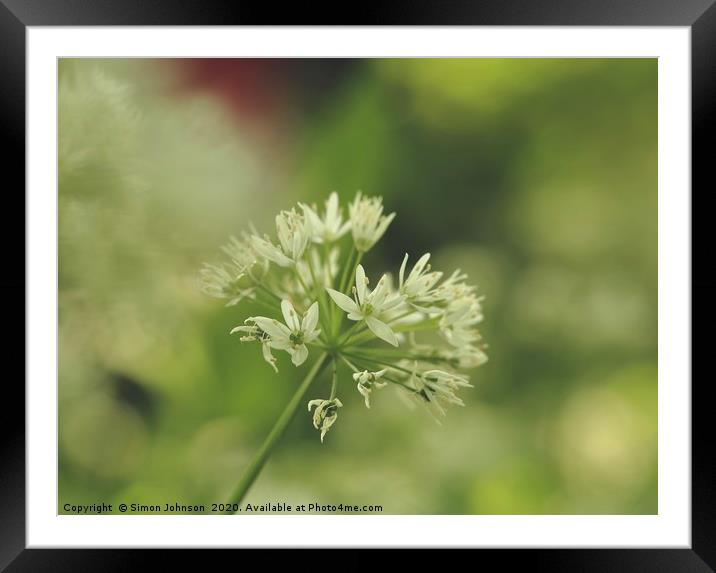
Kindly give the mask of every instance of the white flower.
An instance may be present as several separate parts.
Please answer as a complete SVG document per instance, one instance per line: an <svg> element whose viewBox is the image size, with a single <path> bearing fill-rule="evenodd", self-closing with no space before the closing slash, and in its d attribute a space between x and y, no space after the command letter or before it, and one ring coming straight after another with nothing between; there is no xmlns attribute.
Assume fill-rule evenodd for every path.
<svg viewBox="0 0 716 573"><path fill-rule="evenodd" d="M352 369L353 382L369 409L374 391L392 383L407 401L421 403L438 421L449 405L464 405L457 391L470 385L467 377L457 373L486 363L487 357L478 327L482 319L482 298L459 269L447 277L430 266L431 254L425 253L408 269L409 255L405 256L395 277L385 273L371 290L364 267L359 263L363 256L383 236L396 214L385 214L381 197L365 197L359 192L349 206L347 222L336 193L331 193L321 208L303 203L276 216L276 234L273 239L254 230L231 241L222 249L229 259L224 265L205 265L200 274L203 291L234 303L246 297L269 308L268 316L253 316L230 332L241 334L241 341L260 342L264 360L277 372L274 350L287 351L296 367L307 361L310 347L317 347L322 354L312 371L318 377L324 360L332 362L333 375L330 398L313 400L307 404L322 440L335 422L341 406L337 365L340 359ZM354 245L342 249L339 242L351 229ZM279 317L279 308L285 322L268 317ZM386 349L384 342L401 349ZM347 326L342 313L353 323ZM356 281L347 291L346 282Z"/></svg>
<svg viewBox="0 0 716 573"><path fill-rule="evenodd" d="M399 291L405 301L420 311L428 313L437 311L435 304L440 298L436 296L434 287L442 277L443 273L436 271L431 272L431 268L428 262L430 257L430 253L425 253L416 263L406 279L405 276L405 271L408 258L408 254L406 254L401 265L399 273Z"/></svg>
<svg viewBox="0 0 716 573"><path fill-rule="evenodd" d="M268 237L263 238L253 235L251 239L252 246L259 254L283 267L288 267L297 263L304 253L311 235L311 226L303 215L296 212L294 208L289 211L282 211L276 217L276 227L279 246L274 245Z"/></svg>
<svg viewBox="0 0 716 573"><path fill-rule="evenodd" d="M453 272L451 276L447 279L434 290L434 295L437 300L448 303L457 299L474 296L475 286L465 284L464 281L468 276L458 269Z"/></svg>
<svg viewBox="0 0 716 573"><path fill-rule="evenodd" d="M281 308L286 325L275 319L260 316L247 318L246 323L251 322L267 335L270 348L287 351L290 355L294 365L299 366L305 361L308 355L306 344L311 342L319 336L321 330L316 328L319 317L318 303L314 302L305 314L301 321L291 302L284 298L281 303ZM233 332L246 327L237 327Z"/></svg>
<svg viewBox="0 0 716 573"><path fill-rule="evenodd" d="M260 255L282 267L288 267L293 265L294 261L288 257L276 246L270 241L268 237L262 238L256 235L251 236L252 245Z"/></svg>
<svg viewBox="0 0 716 573"><path fill-rule="evenodd" d="M398 339L388 324L379 318L383 314L402 302L399 297L390 294L388 287L386 274L379 280L375 289L371 292L368 288L368 280L362 265L358 265L356 269L355 287L353 288L354 300L344 294L330 288L325 288L337 306L348 313L348 319L356 321L364 320L369 329L379 338L394 346L398 346Z"/></svg>
<svg viewBox="0 0 716 573"><path fill-rule="evenodd" d="M353 202L349 206L350 223L356 249L362 252L366 252L380 239L395 216L395 212L383 217L383 211L382 198L378 197L363 197L359 191Z"/></svg>
<svg viewBox="0 0 716 573"><path fill-rule="evenodd" d="M321 434L320 438L322 443L326 433L335 422L338 414L338 408L344 406L337 397L331 400L315 399L308 402L308 411L310 412L312 407L316 407L313 416L313 427L321 430Z"/></svg>
<svg viewBox="0 0 716 573"><path fill-rule="evenodd" d="M223 299L229 299L225 306L232 306L240 302L243 298L252 296L254 289L242 282L244 276L233 263L216 265L205 263L199 273L199 282L201 290L206 294L213 297Z"/></svg>
<svg viewBox="0 0 716 573"><path fill-rule="evenodd" d="M332 192L325 204L325 210L323 219L320 218L314 207L299 203L309 224L311 225L313 241L317 243L331 243L336 241L342 237L350 228L350 221L343 222L342 214L339 204L338 196L336 192Z"/></svg>
<svg viewBox="0 0 716 573"><path fill-rule="evenodd" d="M415 390L415 396L427 406L429 411L433 414L439 423L439 418L435 414L445 415L444 404L451 404L464 406L464 402L454 393L461 387L473 387L469 383L467 377L435 369L419 372L416 362L411 377L411 381Z"/></svg>
<svg viewBox="0 0 716 573"><path fill-rule="evenodd" d="M481 300L473 295L469 295L462 298L456 299L449 303L440 321L440 329L441 333L447 342L458 348L465 346L470 345L481 337L475 327L483 318L482 309L480 304Z"/></svg>
<svg viewBox="0 0 716 573"><path fill-rule="evenodd" d="M230 262L214 265L205 263L199 274L200 287L205 294L217 298L229 299L226 306L233 306L246 297L253 298L255 282L262 277L267 265L263 265L263 270L254 268L259 262L256 252L251 247L247 239L239 240L232 236L228 244L220 249L229 257Z"/></svg>
<svg viewBox="0 0 716 573"><path fill-rule="evenodd" d="M250 236L244 233L241 240L231 235L228 243L220 248L231 260L242 275L246 275L256 280L262 277L268 269L268 260L260 260L258 254L252 246ZM256 269L257 266L261 268Z"/></svg>
<svg viewBox="0 0 716 573"><path fill-rule="evenodd" d="M366 407L370 409L370 395L373 389L379 389L384 387L388 383L378 380L387 372L387 368L373 373L366 370L360 372L353 373L353 379L358 382L357 387L358 391L363 395Z"/></svg>

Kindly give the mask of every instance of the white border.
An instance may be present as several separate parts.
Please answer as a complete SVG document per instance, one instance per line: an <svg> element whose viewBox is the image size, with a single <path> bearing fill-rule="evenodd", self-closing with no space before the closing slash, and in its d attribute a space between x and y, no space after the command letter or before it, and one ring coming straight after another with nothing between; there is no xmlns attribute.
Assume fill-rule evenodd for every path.
<svg viewBox="0 0 716 573"><path fill-rule="evenodd" d="M640 547L690 547L690 28L498 28L494 27L408 28L28 28L27 35L27 214L27 320L27 543L29 547L162 547L307 546ZM438 57L442 56L517 57L659 57L659 235L659 349L658 516L57 516L57 457L56 330L50 326L57 314L56 269L56 58L77 57L270 57Z"/></svg>

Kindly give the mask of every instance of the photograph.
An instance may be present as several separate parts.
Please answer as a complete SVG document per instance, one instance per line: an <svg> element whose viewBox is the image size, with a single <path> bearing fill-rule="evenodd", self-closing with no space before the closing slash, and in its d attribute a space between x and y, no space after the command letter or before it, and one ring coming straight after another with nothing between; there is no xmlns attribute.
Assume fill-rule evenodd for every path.
<svg viewBox="0 0 716 573"><path fill-rule="evenodd" d="M488 58L107 58L61 57L57 59L57 513L61 515L612 515L658 515L658 304L659 58Z"/></svg>

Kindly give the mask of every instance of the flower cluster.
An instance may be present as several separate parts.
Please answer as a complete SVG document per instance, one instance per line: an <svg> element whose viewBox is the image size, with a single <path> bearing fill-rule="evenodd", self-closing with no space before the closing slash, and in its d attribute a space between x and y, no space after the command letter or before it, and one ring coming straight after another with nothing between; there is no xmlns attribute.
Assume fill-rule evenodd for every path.
<svg viewBox="0 0 716 573"><path fill-rule="evenodd" d="M230 332L242 334L240 341L260 343L265 361L278 372L277 360L272 351L286 351L295 366L300 366L314 353L321 366L333 363L329 398L309 400L308 409L313 409L313 426L321 432L321 441L337 419L342 403L337 396L340 379L338 365L347 367L368 409L373 391L392 385L425 406L438 419L449 405L464 405L456 392L471 385L462 370L476 367L488 360L477 326L483 319L481 298L459 270L445 278L442 272L431 270L429 253L423 255L408 269L409 255L405 255L395 280L386 272L372 285L361 260L385 233L396 214L384 214L382 199L356 194L345 218L336 193L331 193L323 209L303 203L276 216L276 237L245 232L241 239L234 238L222 249L229 260L215 265L205 265L200 272L201 288L209 295L227 300L232 306L245 298L266 309L266 316L251 316Z"/></svg>

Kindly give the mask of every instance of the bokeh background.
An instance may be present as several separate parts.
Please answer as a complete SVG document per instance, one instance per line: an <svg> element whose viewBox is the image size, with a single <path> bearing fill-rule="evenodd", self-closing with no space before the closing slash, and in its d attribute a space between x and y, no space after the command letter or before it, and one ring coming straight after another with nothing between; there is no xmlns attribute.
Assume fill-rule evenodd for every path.
<svg viewBox="0 0 716 573"><path fill-rule="evenodd" d="M199 292L195 275L202 262L217 259L219 246L251 222L269 231L274 213L299 201L320 202L335 189L346 202L358 190L383 196L388 210L399 213L384 239L365 259L374 273L397 269L404 253L432 252L436 268L462 267L486 297L483 329L491 361L473 372L474 389L463 392L467 407L451 409L440 427L422 410L412 411L386 389L367 411L352 383L343 385L340 418L322 446L306 412L299 412L247 499L254 502L381 504L385 514L635 514L657 513L657 64L654 59L155 60L62 60L59 66L59 508L66 503L210 503L224 501L309 365L296 369L282 355L276 376L253 345L242 345L227 332L257 310L248 303L229 308Z"/></svg>

